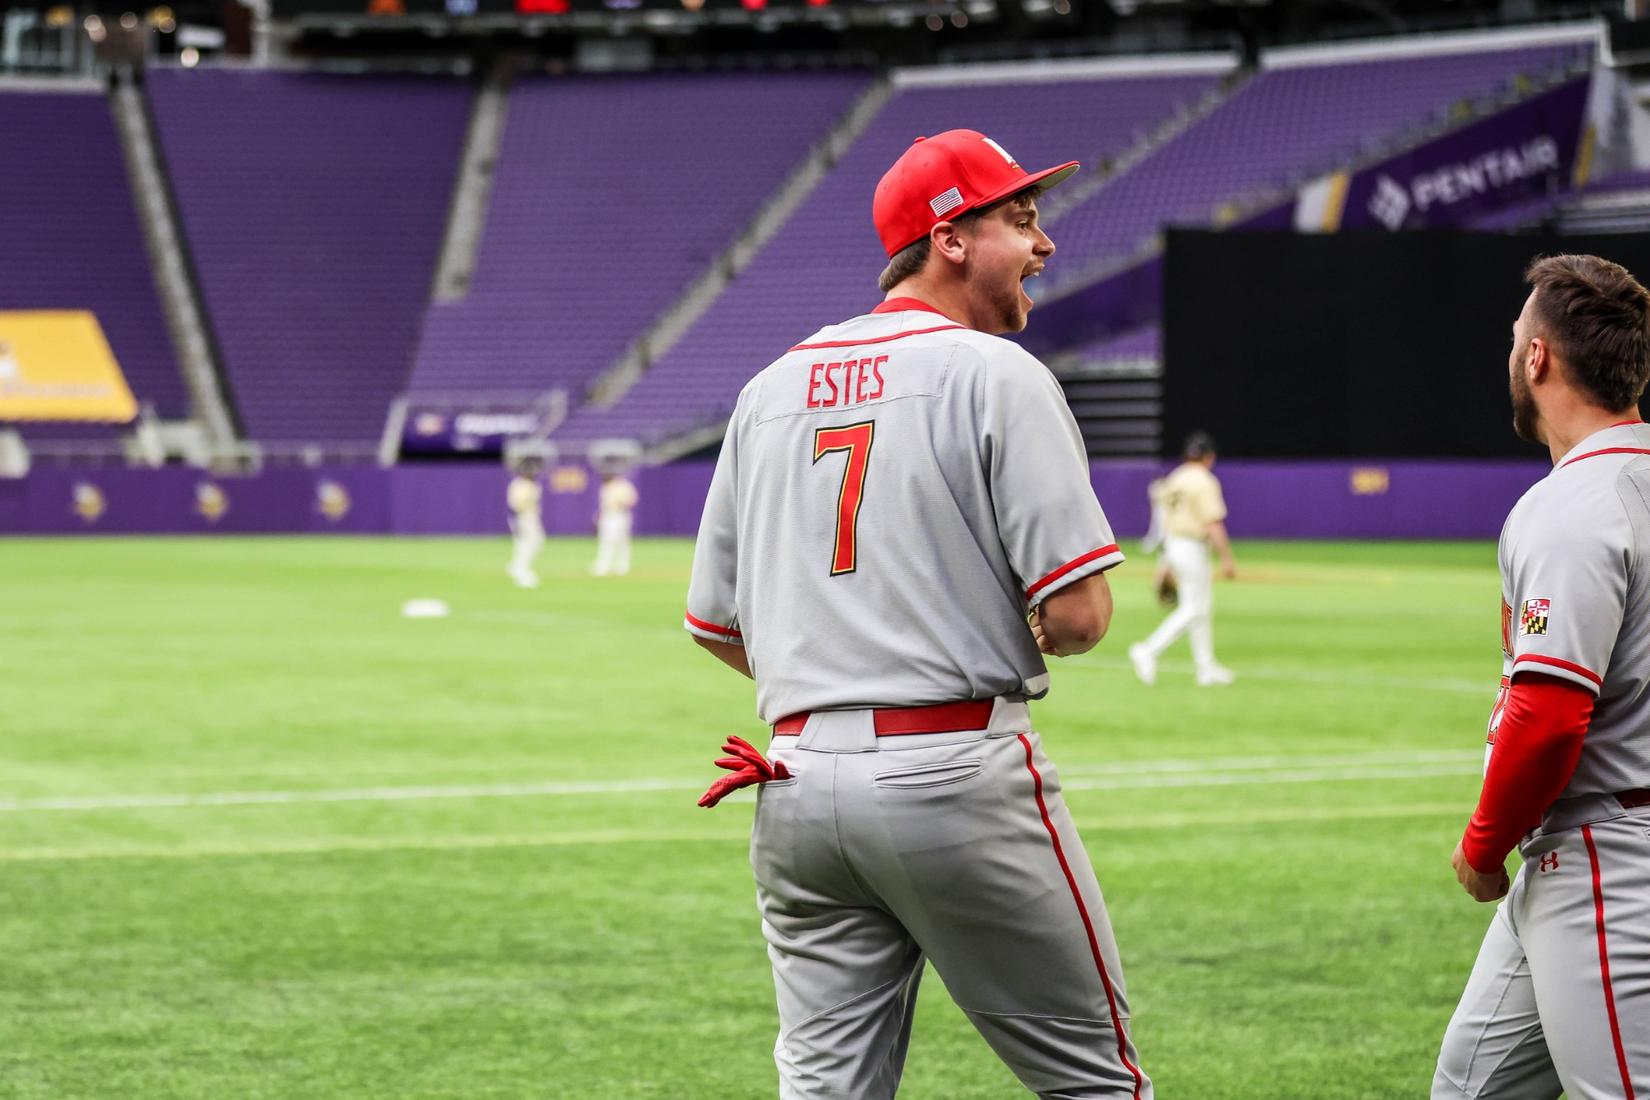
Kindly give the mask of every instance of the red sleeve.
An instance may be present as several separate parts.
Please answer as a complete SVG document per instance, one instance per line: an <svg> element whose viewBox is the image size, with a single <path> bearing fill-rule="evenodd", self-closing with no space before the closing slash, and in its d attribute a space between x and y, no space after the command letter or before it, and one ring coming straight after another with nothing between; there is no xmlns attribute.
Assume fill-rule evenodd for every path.
<svg viewBox="0 0 1650 1100"><path fill-rule="evenodd" d="M1519 673L1511 685L1487 769L1479 802L1462 840L1464 854L1472 868L1487 875L1501 869L1507 854L1566 788L1578 764L1594 703L1592 691L1568 680L1542 674Z"/></svg>

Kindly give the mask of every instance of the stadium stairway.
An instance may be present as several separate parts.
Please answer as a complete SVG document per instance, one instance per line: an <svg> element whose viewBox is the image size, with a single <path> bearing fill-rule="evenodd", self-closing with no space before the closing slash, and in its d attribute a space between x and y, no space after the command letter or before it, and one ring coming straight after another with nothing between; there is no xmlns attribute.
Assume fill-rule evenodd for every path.
<svg viewBox="0 0 1650 1100"><path fill-rule="evenodd" d="M474 90L468 82L447 76L342 75L264 70L151 68L146 79L159 147L167 166L202 299L246 431L270 460L309 453L374 457L390 399L404 388L439 255Z"/></svg>
<svg viewBox="0 0 1650 1100"><path fill-rule="evenodd" d="M132 184L157 289L181 375L191 395L192 417L200 426L205 444L217 455L228 456L238 450L242 435L220 360L201 306L193 268L182 238L170 185L154 138L153 123L143 91L132 71L117 72L110 93L110 104Z"/></svg>
<svg viewBox="0 0 1650 1100"><path fill-rule="evenodd" d="M869 196L876 179L915 136L963 125L997 136L1024 164L1052 163L1075 157L1090 165L1117 162L1206 101L1235 67L1235 57L1219 55L1197 59L972 66L947 72L895 75L895 94L743 272L612 407L576 411L553 439L573 447L594 439L620 437L640 440L657 461L681 454L716 438L743 383L778 352L823 323L862 312L877 300L875 275L885 261L869 221Z"/></svg>
<svg viewBox="0 0 1650 1100"><path fill-rule="evenodd" d="M136 400L168 420L188 416L191 396L180 375L147 253L144 232L109 101L100 82L7 80L0 81L0 145L6 161L0 173L0 206L13 215L0 220L0 301L7 310L86 310L95 315ZM119 457L124 425L56 421L7 424L21 433L36 456Z"/></svg>
<svg viewBox="0 0 1650 1100"><path fill-rule="evenodd" d="M838 71L772 74L737 73L624 76L521 77L509 90L497 169L472 277L463 296L431 302L424 313L408 395L486 392L539 393L559 388L578 401L599 381L608 394L625 388L625 361L719 263L752 219L873 82L869 72ZM704 119L739 119L738 126L704 126Z"/></svg>

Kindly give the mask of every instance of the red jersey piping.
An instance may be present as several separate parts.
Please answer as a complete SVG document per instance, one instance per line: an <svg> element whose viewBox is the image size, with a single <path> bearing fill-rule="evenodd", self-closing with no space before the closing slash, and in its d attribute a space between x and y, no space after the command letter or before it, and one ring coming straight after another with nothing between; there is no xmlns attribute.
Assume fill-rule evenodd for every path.
<svg viewBox="0 0 1650 1100"><path fill-rule="evenodd" d="M1016 736L1023 746L1026 756L1026 767L1032 778L1034 796L1043 824L1050 837L1054 853L1066 881L1082 922L1106 999L1118 1046L1119 1057L1133 1079L1133 1100L1140 1100L1144 1083L1144 1075L1131 1060L1128 1053L1129 1041L1118 1011L1111 981L1084 898L1066 857L1058 831L1050 816L1043 794L1042 778L1034 763L1033 745L1024 733Z"/></svg>
<svg viewBox="0 0 1650 1100"><path fill-rule="evenodd" d="M1026 599L1032 599L1037 592L1076 569L1097 559L1119 552L1119 548L1115 543L1100 547L1062 565L1028 587L1026 591Z"/></svg>
<svg viewBox="0 0 1650 1100"><path fill-rule="evenodd" d="M1612 985L1606 934L1606 926L1602 888L1600 862L1590 826L1584 824L1581 830L1589 856L1593 894L1595 905L1595 922L1604 998L1614 1051L1623 1089L1624 1100L1634 1100L1635 1094L1623 1044Z"/></svg>
<svg viewBox="0 0 1650 1100"><path fill-rule="evenodd" d="M908 297L897 297L884 301L872 310L872 314L880 314L907 311L921 311L930 312L950 320L954 320L932 305L919 299Z"/></svg>
<svg viewBox="0 0 1650 1100"><path fill-rule="evenodd" d="M1560 465L1560 469L1585 459L1610 454L1629 454L1650 455L1650 449L1629 447L1612 447L1588 452L1567 460Z"/></svg>
<svg viewBox="0 0 1650 1100"><path fill-rule="evenodd" d="M860 346L887 342L908 337L943 331L966 329L963 325L953 323L917 330L911 330L884 336L796 345L788 350L792 352L808 350L818 350Z"/></svg>
<svg viewBox="0 0 1650 1100"><path fill-rule="evenodd" d="M685 620L690 626L731 639L743 639L740 631L734 628L713 624L697 618L689 612L684 612Z"/></svg>
<svg viewBox="0 0 1650 1100"><path fill-rule="evenodd" d="M1602 687L1602 678L1584 666L1563 659L1540 654L1531 653L1516 657L1514 663L1514 672L1518 671L1517 666L1526 662L1530 662L1562 669L1584 677L1596 686Z"/></svg>

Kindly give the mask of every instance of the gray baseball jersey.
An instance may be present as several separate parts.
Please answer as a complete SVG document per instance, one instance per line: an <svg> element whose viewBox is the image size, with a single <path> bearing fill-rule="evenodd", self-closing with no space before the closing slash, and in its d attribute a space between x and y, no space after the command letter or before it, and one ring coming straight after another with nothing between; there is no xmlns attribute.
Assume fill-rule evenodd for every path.
<svg viewBox="0 0 1650 1100"><path fill-rule="evenodd" d="M1525 671L1563 677L1598 694L1579 764L1564 797L1650 787L1650 533L1650 428L1634 423L1608 428L1583 440L1517 503L1505 524L1498 551L1503 593L1504 679Z"/></svg>
<svg viewBox="0 0 1650 1100"><path fill-rule="evenodd" d="M765 722L787 717L769 748L790 776L760 786L750 853L777 992L780 1028L775 1050L782 1100L890 1100L899 1085L921 971L930 960L963 1011L1026 1087L1049 1100L1153 1097L1129 1034L1129 1001L1103 898L1023 699L1045 693L1049 677L1024 616L1047 595L1122 560L1091 488L1082 440L1053 376L1017 345L967 329L913 302L896 300L873 313L821 331L759 374L742 393L716 468L696 551L685 624L701 637L744 643ZM876 710L992 699L976 728L883 737Z"/></svg>
<svg viewBox="0 0 1650 1100"><path fill-rule="evenodd" d="M1650 820L1650 796L1631 792L1650 786L1650 560L1650 429L1636 422L1604 429L1581 442L1517 503L1504 528L1499 552L1503 591L1504 695L1512 675L1529 670L1566 678L1598 694L1578 766L1564 793L1520 845L1522 865L1486 936L1467 987L1445 1034L1432 1087L1433 1100L1555 1100L1562 1092L1573 1100L1650 1096ZM1491 752L1504 699L1491 718Z"/></svg>
<svg viewBox="0 0 1650 1100"><path fill-rule="evenodd" d="M1123 561L1088 478L1085 446L1056 381L1039 361L1009 341L970 330L930 311L901 309L868 314L822 330L758 374L741 392L714 474L698 536L685 621L687 629L706 638L743 643L758 686L758 711L766 723L797 712L847 707L910 706L1011 694L1039 697L1048 689L1048 672L1024 618L1049 593Z"/></svg>

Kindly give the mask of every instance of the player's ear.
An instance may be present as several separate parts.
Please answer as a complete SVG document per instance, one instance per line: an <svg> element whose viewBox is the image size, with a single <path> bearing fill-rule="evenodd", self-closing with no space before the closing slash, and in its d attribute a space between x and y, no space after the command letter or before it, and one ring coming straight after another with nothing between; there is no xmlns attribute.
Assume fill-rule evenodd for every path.
<svg viewBox="0 0 1650 1100"><path fill-rule="evenodd" d="M931 228L929 236L931 252L954 264L961 264L966 258L967 249L965 236L955 222L941 221Z"/></svg>
<svg viewBox="0 0 1650 1100"><path fill-rule="evenodd" d="M1529 353L1524 364L1527 382L1534 384L1545 381L1552 366L1551 352L1547 341L1540 337L1531 337Z"/></svg>

